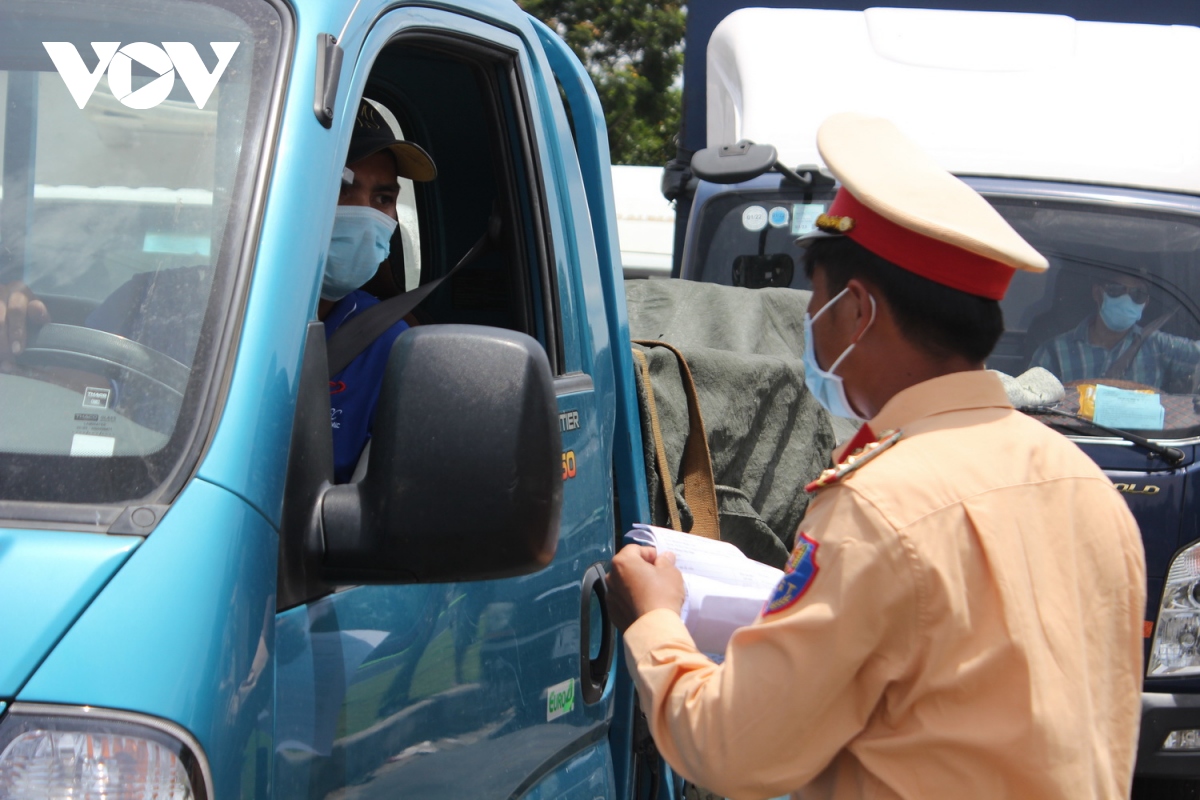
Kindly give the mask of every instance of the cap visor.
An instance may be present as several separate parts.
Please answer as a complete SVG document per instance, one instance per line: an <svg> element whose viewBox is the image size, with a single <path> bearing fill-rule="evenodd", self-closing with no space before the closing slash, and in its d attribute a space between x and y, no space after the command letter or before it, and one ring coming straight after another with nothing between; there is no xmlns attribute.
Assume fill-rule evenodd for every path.
<svg viewBox="0 0 1200 800"><path fill-rule="evenodd" d="M813 241L826 238L840 238L846 235L840 232L829 232L818 229L815 229L799 237L794 240L795 245L802 248L807 246Z"/></svg>
<svg viewBox="0 0 1200 800"><path fill-rule="evenodd" d="M437 175L437 169L431 157L417 144L405 141L398 141L387 147L396 159L398 176L420 182L433 181Z"/></svg>

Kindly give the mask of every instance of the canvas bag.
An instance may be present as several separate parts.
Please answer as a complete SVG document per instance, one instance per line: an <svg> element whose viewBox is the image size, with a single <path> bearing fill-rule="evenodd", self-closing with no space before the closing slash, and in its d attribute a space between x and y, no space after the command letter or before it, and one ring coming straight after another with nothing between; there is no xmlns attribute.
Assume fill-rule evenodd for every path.
<svg viewBox="0 0 1200 800"><path fill-rule="evenodd" d="M749 557L782 569L810 498L803 487L829 465L835 440L831 419L805 388L802 355L804 346L803 319L811 293L783 288L748 289L682 280L628 281L625 286L638 390L652 523L732 542Z"/></svg>

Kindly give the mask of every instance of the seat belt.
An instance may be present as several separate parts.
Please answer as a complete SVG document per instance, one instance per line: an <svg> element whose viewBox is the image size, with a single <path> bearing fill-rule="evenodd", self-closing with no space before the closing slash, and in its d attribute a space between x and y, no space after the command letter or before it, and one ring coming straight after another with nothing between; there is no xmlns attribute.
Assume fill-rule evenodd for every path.
<svg viewBox="0 0 1200 800"><path fill-rule="evenodd" d="M494 213L488 223L487 229L481 237L448 273L435 280L381 302L346 322L327 341L327 354L330 376L335 375L344 369L382 334L407 315L440 286L467 264L475 260L492 247L499 238L500 226L500 217Z"/></svg>
<svg viewBox="0 0 1200 800"><path fill-rule="evenodd" d="M1146 325L1127 349L1118 357L1104 374L1104 379L1122 379L1143 345L1155 333L1178 311L1178 307L1176 307Z"/></svg>

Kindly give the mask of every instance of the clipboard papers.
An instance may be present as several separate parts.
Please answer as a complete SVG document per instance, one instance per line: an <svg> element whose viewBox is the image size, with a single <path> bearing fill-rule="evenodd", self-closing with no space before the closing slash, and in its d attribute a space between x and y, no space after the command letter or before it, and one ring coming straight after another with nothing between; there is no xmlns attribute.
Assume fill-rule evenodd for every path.
<svg viewBox="0 0 1200 800"><path fill-rule="evenodd" d="M686 593L681 618L699 649L706 654L721 657L734 630L749 625L756 619L764 604L784 574L781 570L751 560L732 544L650 525L638 524L624 536L627 542L656 547L660 551L668 551L675 554L677 566L683 575Z"/></svg>

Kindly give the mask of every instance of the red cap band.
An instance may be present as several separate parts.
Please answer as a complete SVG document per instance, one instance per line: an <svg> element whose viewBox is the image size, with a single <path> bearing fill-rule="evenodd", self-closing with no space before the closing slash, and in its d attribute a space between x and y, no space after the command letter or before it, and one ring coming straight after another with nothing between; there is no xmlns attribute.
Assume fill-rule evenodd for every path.
<svg viewBox="0 0 1200 800"><path fill-rule="evenodd" d="M1003 298L1015 271L1012 267L945 242L924 235L894 223L858 201L845 187L841 186L828 212L831 216L848 216L854 220L854 225L845 235L868 250L895 265L940 284L974 295L996 300Z"/></svg>

